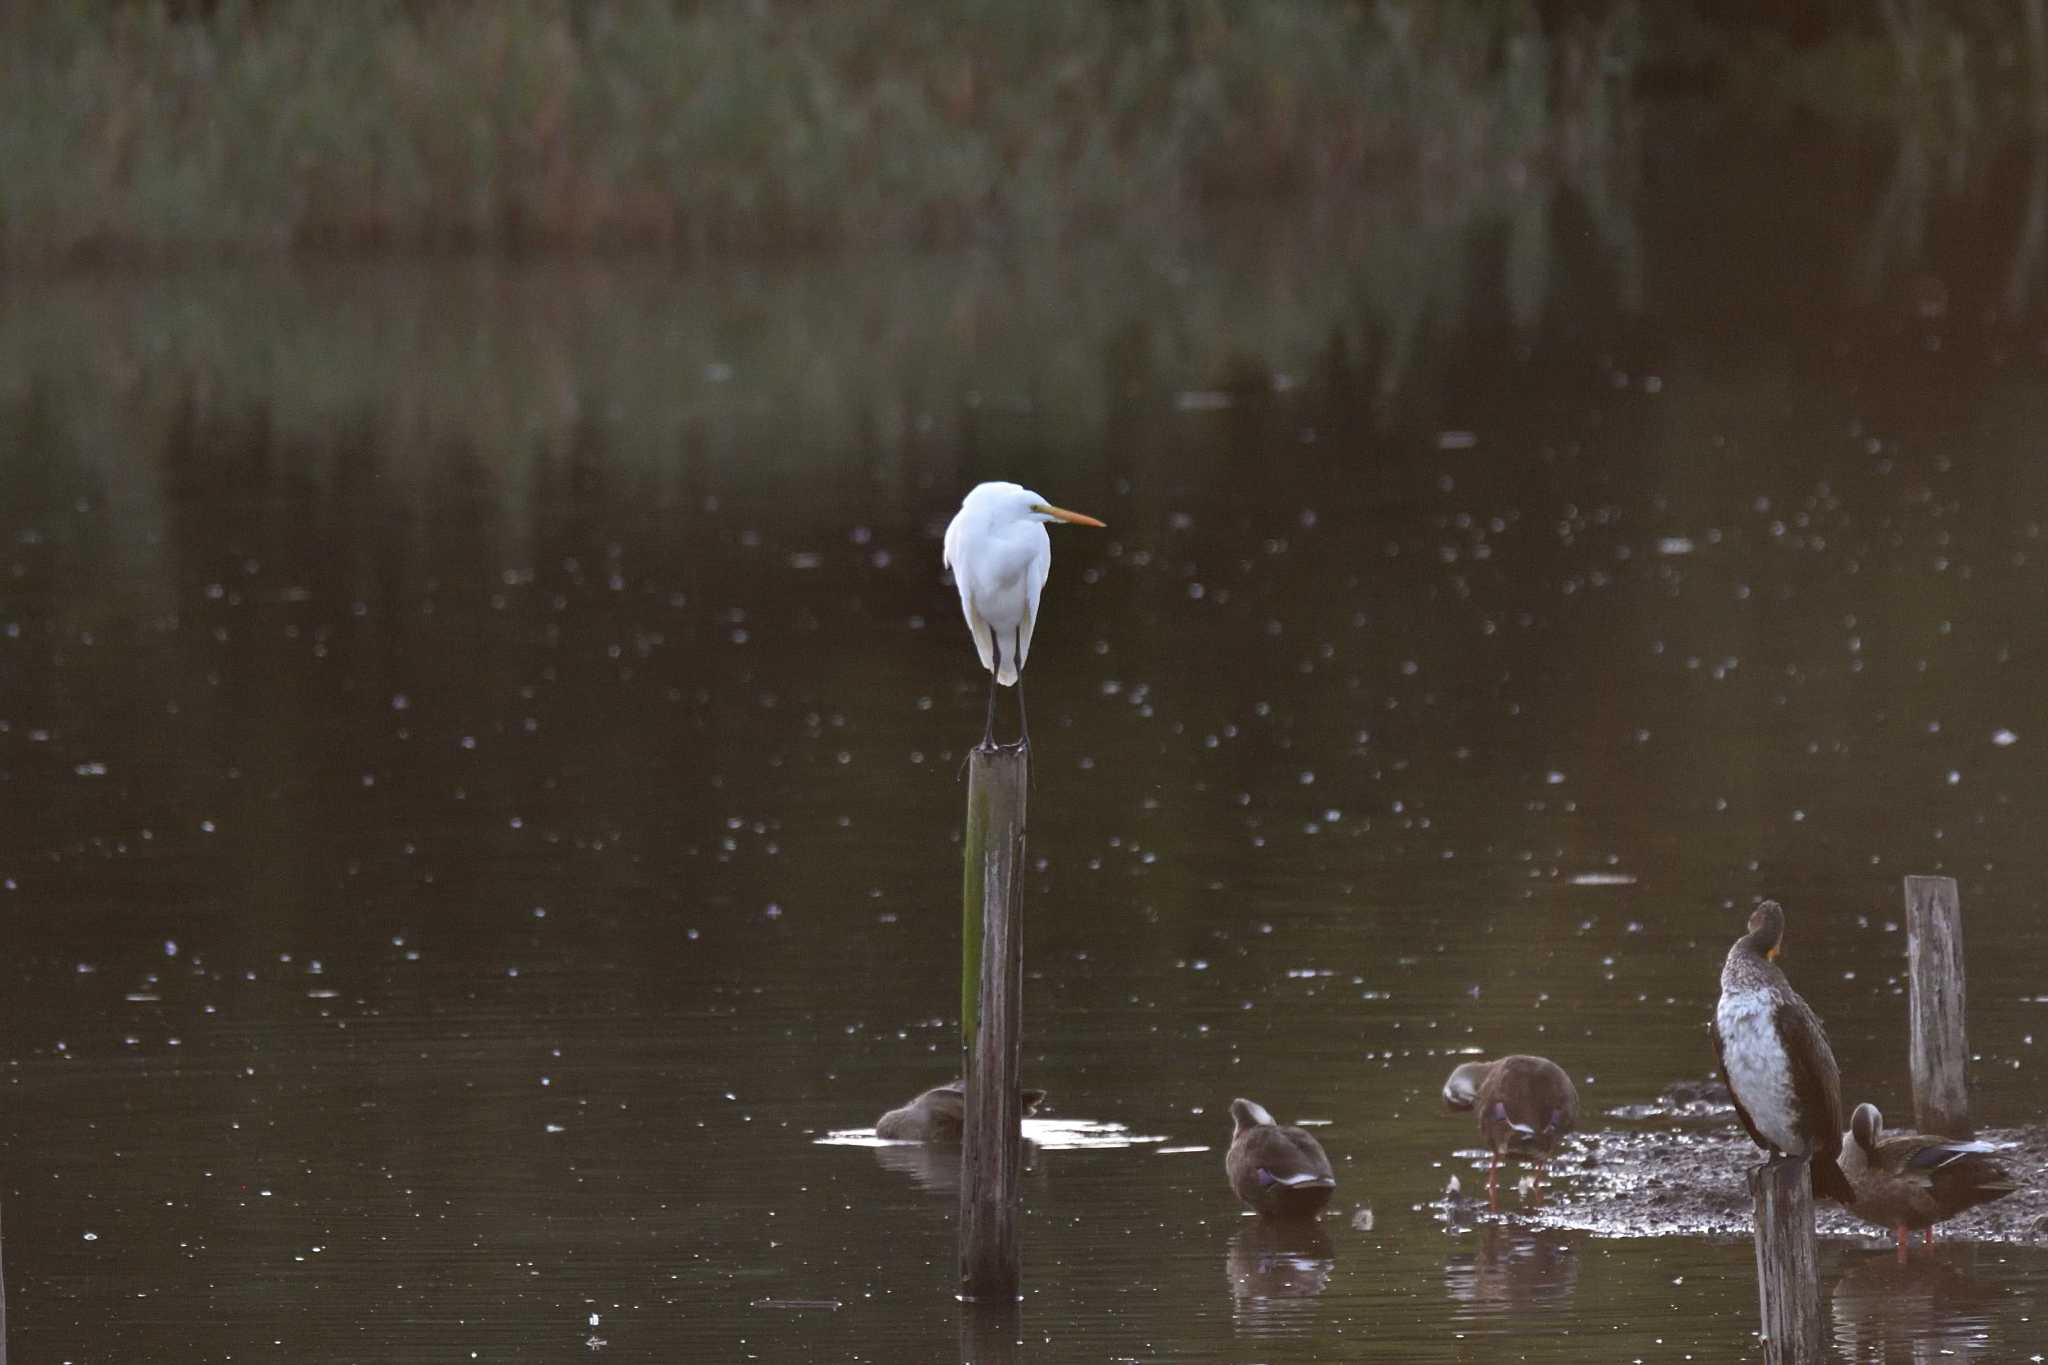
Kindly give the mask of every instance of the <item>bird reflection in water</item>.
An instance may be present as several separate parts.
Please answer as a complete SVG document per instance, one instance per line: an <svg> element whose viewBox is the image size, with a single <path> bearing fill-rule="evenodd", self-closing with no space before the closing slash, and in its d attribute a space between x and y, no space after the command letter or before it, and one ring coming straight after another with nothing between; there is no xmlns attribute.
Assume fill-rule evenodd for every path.
<svg viewBox="0 0 2048 1365"><path fill-rule="evenodd" d="M959 1145L940 1145L917 1143L895 1143L875 1146L873 1150L879 1165L885 1169L907 1175L920 1187L937 1192L957 1192L960 1186L962 1154Z"/></svg>
<svg viewBox="0 0 2048 1365"><path fill-rule="evenodd" d="M1455 1252L1446 1259L1444 1274L1449 1296L1474 1316L1524 1312L1530 1309L1563 1305L1575 1291L1580 1259L1574 1245L1555 1232L1536 1231L1511 1224L1489 1221L1475 1228L1472 1250Z"/></svg>
<svg viewBox="0 0 2048 1365"><path fill-rule="evenodd" d="M1250 1218L1229 1240L1225 1271L1234 1301L1234 1317L1239 1326L1255 1335L1288 1334L1313 1315L1308 1300L1326 1291L1335 1267L1334 1245L1320 1223L1311 1219L1278 1220Z"/></svg>
<svg viewBox="0 0 2048 1365"><path fill-rule="evenodd" d="M962 1176L962 1148L959 1144L927 1143L880 1143L871 1147L881 1168L909 1176L919 1188L939 1193L958 1194ZM1026 1137L1021 1143L1020 1172L1028 1175L1038 1167L1039 1145Z"/></svg>
<svg viewBox="0 0 2048 1365"><path fill-rule="evenodd" d="M1982 1282L1968 1273L1976 1248L1960 1245L1940 1247L1903 1265L1889 1254L1872 1256L1855 1263L1833 1284L1828 1309L1839 1358L1865 1365L1930 1365L1936 1361L1983 1356L1992 1344L1986 1334L2003 1291L1995 1284Z"/></svg>

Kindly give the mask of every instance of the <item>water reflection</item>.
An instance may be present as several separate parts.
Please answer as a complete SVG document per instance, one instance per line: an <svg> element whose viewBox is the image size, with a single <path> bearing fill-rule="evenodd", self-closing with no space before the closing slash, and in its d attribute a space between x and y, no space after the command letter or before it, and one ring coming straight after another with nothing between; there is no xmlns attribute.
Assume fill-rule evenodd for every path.
<svg viewBox="0 0 2048 1365"><path fill-rule="evenodd" d="M1843 1273L1829 1290L1828 1308L1834 1342L1844 1359L1866 1365L1920 1365L1983 1353L1990 1344L1993 1309L2010 1291L2003 1285L1981 1281L1974 1273L1975 1249L1957 1245L1902 1265L1889 1255L1865 1257Z"/></svg>
<svg viewBox="0 0 2048 1365"><path fill-rule="evenodd" d="M2048 130L2038 129L2029 143L2028 165L2029 169L2026 199L2008 273L2003 302L2009 316L2023 317L2035 292L2040 277L2044 246L2048 246Z"/></svg>
<svg viewBox="0 0 2048 1365"><path fill-rule="evenodd" d="M961 1182L962 1150L958 1145L938 1145L919 1143L879 1143L873 1148L878 1165L884 1169L909 1176L919 1188L942 1193L957 1193ZM1025 1143L1023 1155L1024 1168L1028 1170L1035 1154L1030 1144Z"/></svg>
<svg viewBox="0 0 2048 1365"><path fill-rule="evenodd" d="M1755 1153L1709 1097L1634 1110L1711 1056L1704 1034L1728 905L1765 891L1811 900L1810 979L1847 1077L1897 1078L1903 1004L1898 874L1953 869L1985 943L1969 982L1986 1124L2038 1121L2048 789L2036 779L2047 726L2041 357L1986 337L1970 281L1940 262L1960 206L1936 197L1914 262L1916 166L1886 209L1883 273L1928 271L1951 288L1939 358L1812 283L1873 218L1852 148L1819 149L1834 178L1789 176L1777 149L1713 147L1648 183L1495 186L1188 240L693 272L641 266L4 282L0 315L0 891L11 977L0 999L10 1285L23 1358L156 1359L170 1331L198 1358L289 1350L305 1361L581 1350L595 1306L617 1358L938 1358L954 1351L950 1152L810 1141L956 1056L959 760L982 704L937 567L937 530L974 478L1023 473L1102 507L1114 535L1060 563L1032 695L1047 711L1033 809L1027 1044L1032 1080L1107 1122L1039 1126L1025 1256L1034 1341L1070 1331L1092 1356L1235 1360L1234 1332L1369 1326L1388 1357L1440 1358L1445 1307L1506 1333L1517 1304L1571 1324L1527 1358L1572 1361L1595 1330L1619 1358L1739 1353L1754 1315L1740 1174ZM1453 1241L1423 1215L1464 1132L1429 1116L1447 1065L1503 1035L1569 1054L1590 1111L1624 1116L1560 1162L1545 1231L1447 1209L1476 1230ZM1214 1104L1253 1078L1352 1134L1338 1176L1380 1203L1375 1250L1271 1247L1228 1206ZM1922 1335L1990 1314L1999 1340L2029 1341L2031 1307L1950 1299ZM1631 201L1589 235L1579 198ZM2012 1281L2041 1274L2039 1250L2011 1245ZM707 1161L777 1179L706 1182Z"/></svg>
<svg viewBox="0 0 2048 1365"><path fill-rule="evenodd" d="M1279 1336L1300 1334L1313 1315L1301 1301L1325 1293L1337 1264L1333 1242L1320 1221L1253 1218L1230 1237L1224 1271L1234 1300L1233 1319L1244 1336Z"/></svg>
<svg viewBox="0 0 2048 1365"><path fill-rule="evenodd" d="M1533 1309L1554 1309L1569 1301L1578 1283L1581 1259L1576 1242L1555 1231L1533 1230L1508 1222L1487 1220L1469 1235L1472 1248L1451 1253L1445 1261L1443 1282L1462 1319L1524 1313Z"/></svg>
<svg viewBox="0 0 2048 1365"><path fill-rule="evenodd" d="M909 1177L920 1188L934 1192L957 1193L961 1178L961 1148L958 1142L910 1142L879 1137L873 1127L831 1131L814 1139L814 1145L865 1147L871 1149L880 1168ZM1115 1151L1125 1149L1159 1150L1163 1136L1139 1133L1120 1123L1064 1117L1022 1120L1021 1170L1027 1174L1041 1169L1045 1151Z"/></svg>
<svg viewBox="0 0 2048 1365"><path fill-rule="evenodd" d="M2011 148L1991 149L1999 161L2022 161L2025 167L2023 200L2015 216L2009 192L1995 192L1985 183L1995 178L1969 174L1971 143L1953 136L1943 137L1924 120L1907 118L1894 131L1896 140L1889 171L1864 228L1855 271L1857 292L1866 303L1880 301L1895 289L1909 326L1924 330L1923 344L1930 352L1939 348L1939 330L1963 281L1981 289L1986 315L2014 324L2031 314L2040 282L2044 243L2048 238L2048 136L2039 131ZM1941 230L1956 231L1958 224L1942 222L1943 201L1966 195L1982 196L1987 202L1983 223L1963 222L1960 229L1977 239L1980 259L1971 260L1933 249Z"/></svg>
<svg viewBox="0 0 2048 1365"><path fill-rule="evenodd" d="M1136 1132L1121 1122L1060 1116L1024 1118L1019 1127L1027 1150L1042 1149L1056 1151L1095 1150L1153 1147L1167 1140L1161 1135ZM879 1136L875 1128L832 1130L814 1139L817 1146L864 1146L886 1151L919 1148L931 1150L959 1149L957 1142L912 1143ZM1171 1151L1202 1151L1204 1147L1180 1147Z"/></svg>
<svg viewBox="0 0 2048 1365"><path fill-rule="evenodd" d="M960 1307L959 1336L959 1360L965 1365L1007 1365L1026 1358L1022 1336L1023 1315L1019 1305L963 1302Z"/></svg>

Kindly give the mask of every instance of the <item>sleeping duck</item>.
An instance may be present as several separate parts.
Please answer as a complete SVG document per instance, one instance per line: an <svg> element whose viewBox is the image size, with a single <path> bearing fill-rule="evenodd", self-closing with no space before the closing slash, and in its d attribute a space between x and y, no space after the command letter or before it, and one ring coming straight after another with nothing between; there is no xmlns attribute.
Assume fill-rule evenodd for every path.
<svg viewBox="0 0 2048 1365"><path fill-rule="evenodd" d="M957 1080L924 1092L904 1106L885 1112L874 1126L877 1138L901 1141L937 1143L959 1143L962 1137L965 1091L964 1082ZM1029 1116L1045 1098L1045 1092L1037 1089L1023 1089L1019 1091L1022 1115Z"/></svg>
<svg viewBox="0 0 2048 1365"><path fill-rule="evenodd" d="M1281 1125L1260 1105L1243 1097L1232 1100L1233 1139L1226 1158L1226 1170L1233 1189L1247 1206L1265 1217L1313 1217L1328 1203L1336 1183L1329 1159L1317 1139L1299 1127Z"/></svg>
<svg viewBox="0 0 2048 1365"><path fill-rule="evenodd" d="M1497 1203L1498 1168L1503 1158L1533 1160L1541 1166L1554 1153L1558 1140L1577 1126L1579 1097L1567 1072L1546 1057L1511 1055L1493 1061L1469 1062L1454 1069L1443 1088L1444 1101L1452 1110L1474 1110L1479 1131L1490 1153L1488 1188L1489 1205Z"/></svg>
<svg viewBox="0 0 2048 1365"><path fill-rule="evenodd" d="M1874 1104L1864 1103L1856 1107L1839 1162L1856 1194L1850 1210L1864 1221L1893 1231L1901 1259L1906 1255L1909 1229L1922 1229L1925 1244L1932 1244L1933 1224L2012 1193L2020 1187L1990 1155L1993 1145L1977 1141L1958 1141L1912 1132L1884 1133L1882 1114Z"/></svg>

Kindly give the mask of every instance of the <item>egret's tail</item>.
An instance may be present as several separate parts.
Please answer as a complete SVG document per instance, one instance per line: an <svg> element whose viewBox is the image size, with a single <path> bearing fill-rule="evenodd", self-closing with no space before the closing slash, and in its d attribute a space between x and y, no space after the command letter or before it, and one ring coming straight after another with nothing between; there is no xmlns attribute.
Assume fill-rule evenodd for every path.
<svg viewBox="0 0 2048 1365"><path fill-rule="evenodd" d="M1014 633L998 642L992 626L968 605L963 603L964 612L983 668L995 673L996 681L1004 686L1016 686L1022 661L1021 650L1028 650L1029 638L1027 630L1020 641ZM998 645L1000 645L1000 667L997 666Z"/></svg>
<svg viewBox="0 0 2048 1365"><path fill-rule="evenodd" d="M989 671L994 671L993 639L990 627L969 610L965 615L982 667Z"/></svg>

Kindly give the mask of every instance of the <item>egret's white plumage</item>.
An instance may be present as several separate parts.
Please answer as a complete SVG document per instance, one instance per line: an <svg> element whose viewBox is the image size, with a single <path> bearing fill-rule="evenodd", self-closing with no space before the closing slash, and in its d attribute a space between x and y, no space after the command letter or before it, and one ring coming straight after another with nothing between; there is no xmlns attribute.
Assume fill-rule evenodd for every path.
<svg viewBox="0 0 2048 1365"><path fill-rule="evenodd" d="M1055 521L1101 527L1102 521L1049 505L1041 495L1010 482L987 482L969 491L945 532L943 562L955 576L964 617L972 635L983 667L993 673L993 683L1014 687L1027 660L1041 596L1050 569L1051 547L1044 523Z"/></svg>

